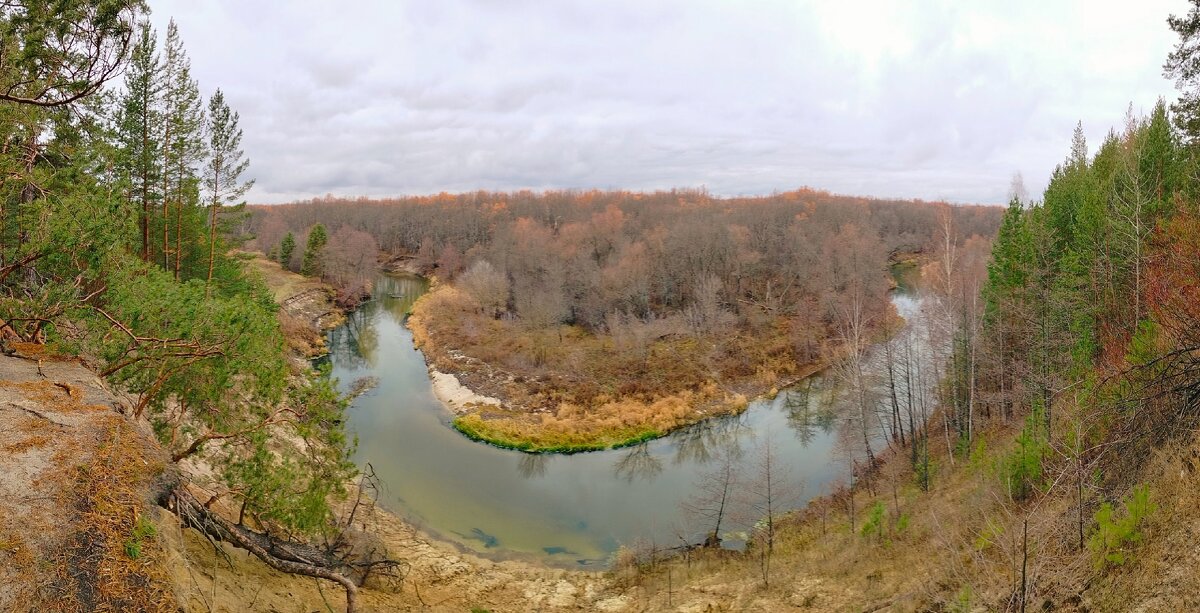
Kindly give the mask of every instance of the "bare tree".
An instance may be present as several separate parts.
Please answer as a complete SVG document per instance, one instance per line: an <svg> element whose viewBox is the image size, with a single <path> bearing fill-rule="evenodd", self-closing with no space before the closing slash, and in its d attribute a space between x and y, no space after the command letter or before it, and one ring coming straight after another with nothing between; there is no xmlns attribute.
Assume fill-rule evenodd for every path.
<svg viewBox="0 0 1200 613"><path fill-rule="evenodd" d="M697 279L692 290L692 301L685 311L689 326L695 335L710 334L724 326L732 323L732 317L721 305L721 296L722 284L720 279L714 275L704 275Z"/></svg>
<svg viewBox="0 0 1200 613"><path fill-rule="evenodd" d="M735 491L738 481L738 462L740 454L726 449L717 455L713 469L701 473L695 485L695 493L681 504L684 511L702 525L710 526L706 531L703 543L704 547L719 547L721 543L721 527L733 509L735 500Z"/></svg>
<svg viewBox="0 0 1200 613"><path fill-rule="evenodd" d="M491 317L496 317L507 308L509 289L509 282L505 275L497 270L486 260L477 260L459 279L459 285L473 298L478 302L484 313Z"/></svg>
<svg viewBox="0 0 1200 613"><path fill-rule="evenodd" d="M764 586L769 586L771 560L776 540L778 519L783 512L796 506L800 498L800 487L786 464L780 461L774 439L769 438L756 449L753 476L746 485L744 493L745 500L746 524L753 526L751 537L758 553L760 569Z"/></svg>
<svg viewBox="0 0 1200 613"><path fill-rule="evenodd" d="M857 422L863 452L866 456L869 469L874 467L876 462L870 442L874 413L869 381L865 367L866 356L869 345L867 324L864 306L865 297L860 287L850 291L846 303L838 310L838 336L841 346L841 356L833 360L834 371L854 400L857 413Z"/></svg>

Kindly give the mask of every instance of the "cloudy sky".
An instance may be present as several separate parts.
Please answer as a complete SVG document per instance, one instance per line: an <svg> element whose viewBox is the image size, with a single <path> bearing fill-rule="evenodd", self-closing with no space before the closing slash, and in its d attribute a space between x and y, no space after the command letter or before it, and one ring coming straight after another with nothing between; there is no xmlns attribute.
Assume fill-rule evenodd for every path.
<svg viewBox="0 0 1200 613"><path fill-rule="evenodd" d="M220 86L240 115L255 185L251 202L278 202L321 195L391 195L487 189L706 187L716 195L761 194L807 186L851 194L995 203L1005 200L1013 173L1021 172L1032 195L1040 193L1054 164L1066 156L1073 126L1080 120L1093 144L1122 119L1128 106L1147 112L1158 97L1175 95L1159 70L1174 41L1165 16L1187 12L1187 0L1092 1L914 2L639 0L413 0L248 2L244 0L149 0L160 35L174 16L204 93Z"/></svg>

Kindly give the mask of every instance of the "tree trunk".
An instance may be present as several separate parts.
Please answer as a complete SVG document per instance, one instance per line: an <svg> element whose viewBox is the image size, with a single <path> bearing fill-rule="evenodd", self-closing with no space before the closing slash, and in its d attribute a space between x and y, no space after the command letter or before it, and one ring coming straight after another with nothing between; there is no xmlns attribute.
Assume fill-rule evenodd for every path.
<svg viewBox="0 0 1200 613"><path fill-rule="evenodd" d="M219 205L215 201L211 206L210 221L209 244L209 250L208 269L206 281L206 298L211 297L211 286L213 275L215 259L215 246L217 227L217 212Z"/></svg>
<svg viewBox="0 0 1200 613"><path fill-rule="evenodd" d="M165 130L163 145L164 157L162 187L162 222L163 226L162 235L162 261L164 270L169 270L170 266L169 249L169 200L168 196L169 190L169 175L167 154L170 138L170 125L168 121Z"/></svg>

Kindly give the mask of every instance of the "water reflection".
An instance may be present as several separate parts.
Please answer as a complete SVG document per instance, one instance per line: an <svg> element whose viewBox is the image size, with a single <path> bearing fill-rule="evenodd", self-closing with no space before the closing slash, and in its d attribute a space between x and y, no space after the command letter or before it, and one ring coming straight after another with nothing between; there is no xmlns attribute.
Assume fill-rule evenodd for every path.
<svg viewBox="0 0 1200 613"><path fill-rule="evenodd" d="M428 283L419 277L382 275L375 281L372 299L364 303L347 317L346 322L328 333L326 341L330 360L349 371L379 368L380 342L380 313L385 311L391 323L399 325L410 311L414 302L428 287Z"/></svg>
<svg viewBox="0 0 1200 613"><path fill-rule="evenodd" d="M787 415L787 423L802 446L808 446L818 434L829 434L836 423L836 415L829 403L823 401L829 396L815 391L813 380L809 379L791 389L781 392L783 407Z"/></svg>
<svg viewBox="0 0 1200 613"><path fill-rule="evenodd" d="M648 443L642 443L628 449L624 454L620 456L614 466L614 475L630 483L636 479L652 480L663 471L663 464L661 459L652 454Z"/></svg>
<svg viewBox="0 0 1200 613"><path fill-rule="evenodd" d="M741 439L746 436L753 438L755 432L746 425L745 412L739 415L712 418L680 430L670 438L676 443L675 464L685 464L690 463L707 464L723 453L736 458L742 455Z"/></svg>
<svg viewBox="0 0 1200 613"><path fill-rule="evenodd" d="M435 535L492 557L528 556L553 565L600 568L620 544L642 539L666 543L692 533L680 504L694 494L697 480L723 455L739 456L750 471L755 447L776 444L780 466L795 467L797 479L808 486L794 504L801 504L846 476L860 452L846 453L862 436L832 377L817 376L770 399L754 400L743 414L710 420L628 449L563 456L525 454L471 442L447 425L450 416L432 393L426 363L403 322L414 301L427 287L421 279L383 275L377 280L374 297L329 335L330 363L343 391L351 391L356 380L377 376L379 386L355 399L349 414L351 430L359 437L356 460L372 464L389 491L389 507ZM921 310L921 300L894 293L896 309L906 316Z"/></svg>
<svg viewBox="0 0 1200 613"><path fill-rule="evenodd" d="M410 276L382 276L373 289L373 297L398 321L403 320L411 310L413 304L428 288L428 284L424 279Z"/></svg>
<svg viewBox="0 0 1200 613"><path fill-rule="evenodd" d="M366 369L374 365L371 356L375 353L373 349L377 346L377 340L373 340L369 337L377 337L373 327L369 328L366 334L369 338L366 343L362 342L363 332L362 321L367 317L361 310L349 316L345 324L329 332L326 339L326 343L329 354L328 359L349 369L358 370Z"/></svg>
<svg viewBox="0 0 1200 613"><path fill-rule="evenodd" d="M525 479L530 479L544 477L546 473L547 465L552 457L548 454L520 454L518 461L518 474Z"/></svg>

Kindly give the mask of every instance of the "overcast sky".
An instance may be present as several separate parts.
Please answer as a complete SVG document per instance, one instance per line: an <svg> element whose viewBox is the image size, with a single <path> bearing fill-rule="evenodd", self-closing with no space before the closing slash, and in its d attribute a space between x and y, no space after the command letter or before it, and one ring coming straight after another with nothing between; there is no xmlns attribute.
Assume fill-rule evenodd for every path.
<svg viewBox="0 0 1200 613"><path fill-rule="evenodd" d="M1039 195L1054 165L1066 156L1073 127L1080 119L1093 146L1122 119L1128 105L1147 112L1159 96L1175 96L1160 68L1175 39L1164 22L1169 13L1186 13L1187 0L946 2L553 0L305 1L149 0L160 38L174 16L204 93L220 87L241 118L254 186L250 202L279 202L322 195L393 195L486 189L706 187L716 195L761 194L807 186L848 194L998 203L1005 200L1013 172L1022 173L1032 195Z"/></svg>

